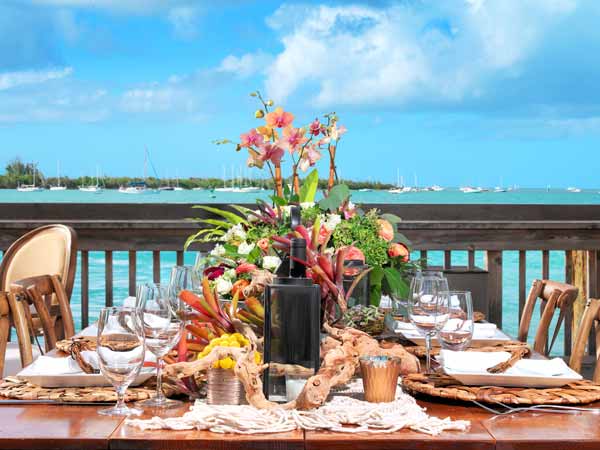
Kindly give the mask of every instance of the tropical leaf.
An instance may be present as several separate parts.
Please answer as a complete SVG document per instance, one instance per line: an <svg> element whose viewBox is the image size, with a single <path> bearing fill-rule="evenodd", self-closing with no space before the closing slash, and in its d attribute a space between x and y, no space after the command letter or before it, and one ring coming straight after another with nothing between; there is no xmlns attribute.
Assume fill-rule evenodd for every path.
<svg viewBox="0 0 600 450"><path fill-rule="evenodd" d="M388 267L383 269L384 273L383 283L384 291L397 297L400 298L404 297L408 295L409 287L405 280L402 277L399 271L392 267Z"/></svg>
<svg viewBox="0 0 600 450"><path fill-rule="evenodd" d="M381 218L386 220L393 224L396 224L402 221L402 219L398 216L393 214L387 213L380 215Z"/></svg>
<svg viewBox="0 0 600 450"><path fill-rule="evenodd" d="M252 213L253 211L250 209L246 207L239 205L237 205L233 204L229 206L245 216Z"/></svg>
<svg viewBox="0 0 600 450"><path fill-rule="evenodd" d="M285 206L288 204L287 200L281 197L274 195L273 195L269 197L273 202L274 205L279 206Z"/></svg>
<svg viewBox="0 0 600 450"><path fill-rule="evenodd" d="M409 248L409 250L412 245L411 241L404 235L395 229L394 234L394 236L391 242L400 243L404 245L408 248Z"/></svg>
<svg viewBox="0 0 600 450"><path fill-rule="evenodd" d="M248 224L247 220L243 217L239 215L229 211L227 211L217 208L204 205L199 205L192 207L194 208L201 209L214 214L222 217L230 222L235 225L240 224Z"/></svg>
<svg viewBox="0 0 600 450"><path fill-rule="evenodd" d="M300 191L299 200L301 203L310 202L314 202L315 196L317 191L319 179L318 175L318 171L315 169L310 172L310 173L304 180L301 187Z"/></svg>
<svg viewBox="0 0 600 450"><path fill-rule="evenodd" d="M382 282L384 277L384 269L380 266L374 266L371 271L369 279L370 285L370 304L378 307L381 299L382 286Z"/></svg>
<svg viewBox="0 0 600 450"><path fill-rule="evenodd" d="M348 186L343 184L338 184L332 188L327 197L319 201L319 205L321 209L332 212L336 211L342 204L342 203L348 199L350 195L350 191Z"/></svg>
<svg viewBox="0 0 600 450"><path fill-rule="evenodd" d="M203 223L217 227L222 228L226 228L226 229L230 228L234 226L235 225L231 223L226 221L215 219L202 219L198 220L199 223Z"/></svg>

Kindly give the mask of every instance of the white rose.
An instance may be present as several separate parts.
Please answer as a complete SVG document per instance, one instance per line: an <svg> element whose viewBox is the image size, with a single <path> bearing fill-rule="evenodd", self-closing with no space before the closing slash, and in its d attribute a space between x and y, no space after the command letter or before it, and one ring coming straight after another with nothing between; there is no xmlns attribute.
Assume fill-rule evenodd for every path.
<svg viewBox="0 0 600 450"><path fill-rule="evenodd" d="M236 273L235 269L228 269L230 270L226 270L222 276L224 278L228 280L234 280L236 277Z"/></svg>
<svg viewBox="0 0 600 450"><path fill-rule="evenodd" d="M224 276L220 277L216 280L216 288L218 293L222 295L227 294L230 292L233 286L232 282L228 280L227 280Z"/></svg>
<svg viewBox="0 0 600 450"><path fill-rule="evenodd" d="M264 256L263 259L263 268L272 272L276 271L280 264L281 264L281 260L279 257L275 256Z"/></svg>
<svg viewBox="0 0 600 450"><path fill-rule="evenodd" d="M237 224L232 227L222 236L221 240L225 242L237 242L242 241L246 239L246 233L243 228L241 224Z"/></svg>
<svg viewBox="0 0 600 450"><path fill-rule="evenodd" d="M307 209L312 207L316 204L313 202L302 202L301 204L300 202L301 209Z"/></svg>
<svg viewBox="0 0 600 450"><path fill-rule="evenodd" d="M238 253L242 255L246 255L248 254L254 249L255 245L256 244L252 243L249 244L245 242L243 242L239 245L238 249Z"/></svg>
<svg viewBox="0 0 600 450"><path fill-rule="evenodd" d="M224 256L226 252L226 251L223 245L217 244L210 253L213 256L218 256L216 257Z"/></svg>

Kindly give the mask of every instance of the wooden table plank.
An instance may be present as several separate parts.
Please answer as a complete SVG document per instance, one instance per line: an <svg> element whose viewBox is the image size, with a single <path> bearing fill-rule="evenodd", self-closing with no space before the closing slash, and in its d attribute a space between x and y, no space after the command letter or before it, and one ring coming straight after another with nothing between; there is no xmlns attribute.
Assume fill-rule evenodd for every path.
<svg viewBox="0 0 600 450"><path fill-rule="evenodd" d="M482 421L483 425L497 441L497 450L596 450L600 448L600 431L598 414L584 413L563 414L541 413L533 413L527 412L514 415L490 417L489 419ZM587 407L594 406L600 408L600 402L590 405L582 405Z"/></svg>
<svg viewBox="0 0 600 450"><path fill-rule="evenodd" d="M161 430L151 431L142 431L137 428L122 423L115 431L110 438L110 448L116 450L186 450L190 449L219 450L304 450L304 431L296 431L285 433L253 435L221 434L198 430L180 431ZM189 404L179 408L174 408L167 411L159 411L146 410L143 418L150 418L155 415L163 417L179 417L189 408Z"/></svg>
<svg viewBox="0 0 600 450"><path fill-rule="evenodd" d="M13 449L26 450L70 450L101 450L109 448L109 438L123 419L97 415L97 410L107 406L82 406L42 405L4 406L0 404L0 449L5 450Z"/></svg>

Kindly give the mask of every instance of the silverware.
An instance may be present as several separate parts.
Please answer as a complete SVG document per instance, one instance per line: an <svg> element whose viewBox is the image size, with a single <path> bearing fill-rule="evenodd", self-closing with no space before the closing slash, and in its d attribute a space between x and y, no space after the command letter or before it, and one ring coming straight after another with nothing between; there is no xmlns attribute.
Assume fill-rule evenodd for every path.
<svg viewBox="0 0 600 450"><path fill-rule="evenodd" d="M506 404L499 402L494 403L503 409L494 408L476 401L471 401L476 405L489 412L497 416L501 416L525 412L543 412L565 414L580 412L586 412L596 414L600 414L600 408L588 408L571 406L555 405L538 405L523 407L512 407Z"/></svg>

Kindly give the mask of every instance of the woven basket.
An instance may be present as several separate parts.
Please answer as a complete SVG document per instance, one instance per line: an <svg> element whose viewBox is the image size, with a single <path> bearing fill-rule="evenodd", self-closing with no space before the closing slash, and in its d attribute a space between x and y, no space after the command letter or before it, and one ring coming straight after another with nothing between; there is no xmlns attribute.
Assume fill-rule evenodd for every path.
<svg viewBox="0 0 600 450"><path fill-rule="evenodd" d="M588 403L600 400L600 386L588 380L584 380L571 383L559 388L531 388L462 386L458 381L447 375L439 375L411 374L403 377L402 382L404 389L411 393L419 393L442 398L469 402L474 401L489 403L497 403L521 405L536 405L551 404L572 405Z"/></svg>
<svg viewBox="0 0 600 450"><path fill-rule="evenodd" d="M502 351L509 352L527 346L527 344L519 341L504 341L501 343L493 346L483 347L472 347L465 350L466 351L489 352L498 352ZM406 351L420 358L426 358L426 346L411 345L413 346L405 346ZM433 347L431 350L431 356L435 356L439 355L441 348L439 347Z"/></svg>

